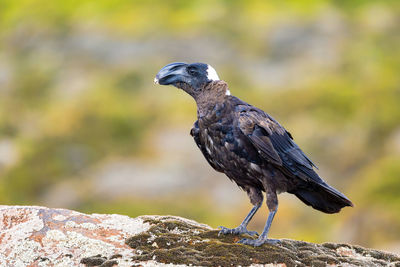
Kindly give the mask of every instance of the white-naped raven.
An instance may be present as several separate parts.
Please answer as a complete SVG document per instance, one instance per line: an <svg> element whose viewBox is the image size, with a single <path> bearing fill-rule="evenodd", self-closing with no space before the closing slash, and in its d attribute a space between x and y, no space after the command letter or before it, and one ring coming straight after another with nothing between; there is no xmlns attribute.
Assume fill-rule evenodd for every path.
<svg viewBox="0 0 400 267"><path fill-rule="evenodd" d="M231 95L227 83L219 79L216 71L209 64L197 63L190 64L178 62L169 64L162 68L156 76L154 82L163 85L172 85L183 90L193 97L197 104L197 114L198 118L190 132L207 161L215 170L224 173L248 194L251 202L254 206L244 220L237 228L231 229L221 226L220 234L245 234L256 235L256 232L247 230L247 225L262 204L263 198L262 191L266 192L266 201L269 211L269 215L263 231L257 239L241 239L239 243L257 246L267 243L276 243L280 240L268 239L268 232L278 207L277 193L286 192L293 194L306 204L320 211L327 213L336 213L346 206L353 206L352 202L342 193L325 183L314 170L315 165L303 152L293 140L291 134L282 127L278 122L265 112Z"/></svg>

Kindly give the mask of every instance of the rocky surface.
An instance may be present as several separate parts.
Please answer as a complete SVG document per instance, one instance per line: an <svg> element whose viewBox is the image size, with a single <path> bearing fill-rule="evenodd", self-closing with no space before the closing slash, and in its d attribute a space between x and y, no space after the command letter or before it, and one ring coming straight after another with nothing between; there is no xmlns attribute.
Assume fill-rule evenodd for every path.
<svg viewBox="0 0 400 267"><path fill-rule="evenodd" d="M119 215L84 214L69 210L30 206L0 206L0 266L142 266L170 266L174 265L215 266L230 266L234 265L249 266L371 266L400 266L400 255L396 255L353 245L328 243L318 244L283 239L279 245L266 245L257 248L235 243L242 237L234 236L218 236L218 231L207 226L184 218L169 216L143 216L135 218Z"/></svg>

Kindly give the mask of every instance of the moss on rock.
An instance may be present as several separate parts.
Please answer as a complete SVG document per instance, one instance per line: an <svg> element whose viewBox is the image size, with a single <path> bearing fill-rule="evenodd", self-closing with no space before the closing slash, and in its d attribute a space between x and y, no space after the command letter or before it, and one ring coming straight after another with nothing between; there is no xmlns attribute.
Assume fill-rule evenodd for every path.
<svg viewBox="0 0 400 267"><path fill-rule="evenodd" d="M218 235L218 231L198 225L193 225L172 217L159 220L149 219L145 221L151 225L149 230L141 234L128 238L125 243L135 250L136 255L131 259L135 262L142 262L152 260L162 263L182 264L200 266L248 266L254 264L284 264L288 266L340 266L344 264L348 266L364 266L368 265L379 266L400 266L400 257L396 255L346 244L335 244L331 243L317 244L284 239L277 245L264 245L260 247L254 247L236 243L243 238L251 238L250 236Z"/></svg>
<svg viewBox="0 0 400 267"><path fill-rule="evenodd" d="M119 258L123 256L117 254L112 256L108 259L105 257L101 255L98 255L90 257L82 258L80 262L82 264L83 264L88 267L90 266L109 267L118 266L119 264L120 263L116 260L114 259Z"/></svg>

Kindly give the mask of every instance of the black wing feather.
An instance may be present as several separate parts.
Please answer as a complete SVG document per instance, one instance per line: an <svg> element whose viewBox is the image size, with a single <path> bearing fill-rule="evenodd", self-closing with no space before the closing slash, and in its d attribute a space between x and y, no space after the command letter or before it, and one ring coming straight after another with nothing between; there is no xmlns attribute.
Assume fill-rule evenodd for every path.
<svg viewBox="0 0 400 267"><path fill-rule="evenodd" d="M261 128L257 126L256 125L256 129L249 135L248 136L252 144L256 147L263 158L277 165L282 166L282 162L281 158L275 149L273 144L270 139L262 132L266 132Z"/></svg>
<svg viewBox="0 0 400 267"><path fill-rule="evenodd" d="M315 165L294 142L290 134L277 122L271 117L264 112L257 109L253 108L244 112L243 109L240 115L244 119L239 122L242 132L247 136L263 158L276 165L283 168L293 175L307 181L312 181L321 184L325 184L325 183L314 170ZM253 129L249 129L251 125Z"/></svg>
<svg viewBox="0 0 400 267"><path fill-rule="evenodd" d="M309 159L293 140L287 131L285 129L282 135L274 131L269 137L272 143L277 152L282 158L282 165L294 175L306 181L315 183L331 194L339 198L340 199L339 204L331 209L324 206L320 210L330 213L338 212L344 203L349 206L353 206L350 200L348 200L346 196L334 188L330 186L323 180L319 176L312 167L316 167L313 162ZM309 189L304 191L312 195L314 200L316 196L320 197L320 194L313 194ZM328 203L335 203L332 198ZM306 196L308 194L303 194L302 196ZM300 193L296 196L301 196ZM313 189L317 191L319 189ZM314 207L318 209L315 205Z"/></svg>

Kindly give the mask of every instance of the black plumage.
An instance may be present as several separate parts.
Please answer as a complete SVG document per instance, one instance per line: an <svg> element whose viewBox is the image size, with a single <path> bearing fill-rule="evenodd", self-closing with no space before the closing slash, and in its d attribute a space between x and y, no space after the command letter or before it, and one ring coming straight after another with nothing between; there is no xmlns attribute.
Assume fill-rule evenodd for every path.
<svg viewBox="0 0 400 267"><path fill-rule="evenodd" d="M216 170L224 173L241 188L246 191L254 207L239 226L233 229L222 227L220 234L238 234L247 233L252 235L257 233L247 230L247 225L261 205L263 200L262 191L266 193L267 205L270 212L263 233L255 240L242 238L241 243L257 246L264 244L277 242L277 240L268 239L267 235L278 206L277 193L287 192L295 195L306 204L320 211L327 213L336 213L346 206L353 206L352 202L341 193L324 182L314 170L315 165L303 152L293 140L291 134L287 131L275 120L265 112L231 95L227 84L219 79L218 75L211 66L201 63L188 64L184 63L172 63L161 69L155 78L155 82L164 85L173 85L185 91L193 97L197 104L198 118L190 132L199 148L210 165Z"/></svg>

